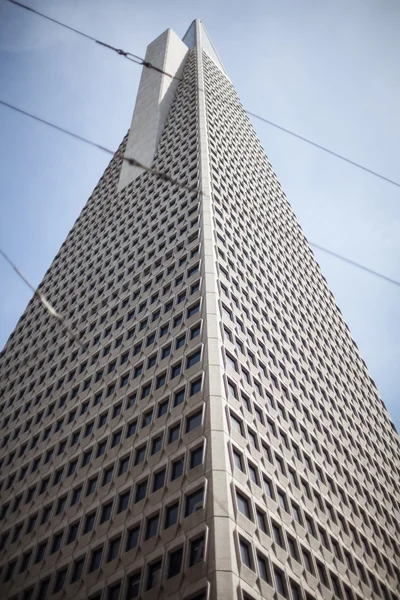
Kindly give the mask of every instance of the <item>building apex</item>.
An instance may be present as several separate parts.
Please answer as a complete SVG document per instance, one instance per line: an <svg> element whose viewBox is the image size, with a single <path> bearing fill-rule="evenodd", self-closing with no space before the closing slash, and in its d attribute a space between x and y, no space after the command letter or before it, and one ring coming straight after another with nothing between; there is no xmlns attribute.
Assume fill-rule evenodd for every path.
<svg viewBox="0 0 400 600"><path fill-rule="evenodd" d="M194 19L182 39L182 40L190 50L196 46L206 52L220 70L226 75L227 75L226 71L211 40L203 23L200 19Z"/></svg>

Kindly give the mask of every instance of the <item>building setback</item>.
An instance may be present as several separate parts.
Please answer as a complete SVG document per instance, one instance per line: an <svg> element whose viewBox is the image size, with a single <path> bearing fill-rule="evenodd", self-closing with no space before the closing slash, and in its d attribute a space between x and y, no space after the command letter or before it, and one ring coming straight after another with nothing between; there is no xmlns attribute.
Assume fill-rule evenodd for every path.
<svg viewBox="0 0 400 600"><path fill-rule="evenodd" d="M170 29L149 45L145 59L174 77L147 68L143 69L132 125L40 285L40 290L64 316L76 339L33 297L1 354L0 417L0 598L16 600L128 600L132 599L233 600L399 599L399 438L330 291L219 58L201 22L195 20L182 41ZM131 165L129 156L169 176L173 181Z"/></svg>

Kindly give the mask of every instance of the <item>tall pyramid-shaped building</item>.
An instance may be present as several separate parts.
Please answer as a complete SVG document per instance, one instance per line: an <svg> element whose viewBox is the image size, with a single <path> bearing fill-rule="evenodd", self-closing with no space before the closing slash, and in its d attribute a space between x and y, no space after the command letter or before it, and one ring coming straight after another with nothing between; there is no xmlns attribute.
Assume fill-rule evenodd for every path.
<svg viewBox="0 0 400 600"><path fill-rule="evenodd" d="M195 21L182 41L170 29L149 45L146 59L175 78L144 68L130 129L40 285L40 290L66 319L79 344L46 311L34 296L1 354L0 598L16 600L131 600L236 600L399 599L399 438L234 89L201 22ZM167 180L123 161L130 156L175 180Z"/></svg>

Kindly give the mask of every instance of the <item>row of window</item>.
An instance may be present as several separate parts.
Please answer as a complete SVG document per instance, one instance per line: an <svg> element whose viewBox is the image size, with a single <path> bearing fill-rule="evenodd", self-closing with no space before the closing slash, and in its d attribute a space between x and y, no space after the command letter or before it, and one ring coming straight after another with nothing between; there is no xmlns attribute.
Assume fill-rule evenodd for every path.
<svg viewBox="0 0 400 600"><path fill-rule="evenodd" d="M289 480L294 487L303 491L305 497L316 502L318 508L330 518L333 523L340 525L341 532L350 536L358 551L362 550L370 556L375 558L378 564L385 568L392 577L394 573L400 573L396 566L371 541L371 536L366 537L357 530L353 523L349 523L347 519L339 509L340 505L336 500L331 503L323 499L320 492L303 477L299 476L298 471L287 465L285 460L275 450L274 454L264 440L260 445L256 433L247 426L247 432L250 443L258 452L262 452L267 462L277 467L279 473ZM249 477L254 484L260 486L262 480L270 482L266 491L271 498L275 500L276 496L273 490L273 486L269 479L264 474L260 478L259 469L260 461L257 467L251 460L249 464ZM230 419L232 429L244 437L244 427L243 422L231 412ZM242 453L235 449L233 456L235 466L244 472L244 461ZM384 550L386 554L389 547L389 538L383 529L387 545ZM398 550L397 542L393 541L393 549L396 554ZM374 530L378 531L375 523Z"/></svg>
<svg viewBox="0 0 400 600"><path fill-rule="evenodd" d="M23 466L20 470L9 475L6 481L5 490L9 490L18 477L19 481L27 475L37 471L44 456L44 465L51 460L54 451L53 447ZM191 368L201 360L201 347L187 356L184 362L182 359L170 367L169 372L169 381L173 380L181 374L184 365L186 370ZM130 404L136 400L137 395L140 401L150 397L153 385L153 381L151 380L141 386L139 393L136 392L129 397ZM157 377L154 384L155 390L160 389L166 384L168 372L166 371ZM69 447L73 446L78 443L81 433L80 429L72 432ZM175 406L183 402L185 393L183 388L174 400ZM106 395L109 396L115 392L116 388L116 381L108 386ZM61 430L64 420L60 418L54 425L54 433ZM60 443L62 450L58 449L58 455L65 450L67 446L67 440L62 440ZM192 382L192 387L191 392L196 393L201 382ZM99 418L102 427L107 419L106 413L102 413ZM94 424L89 423L87 426L89 430L84 432L84 437L90 434ZM75 419L76 412L69 413L68 423ZM148 416L146 424L150 424L152 417L152 410L149 418ZM33 439L34 446L36 446L38 440L35 436ZM123 383L123 378L119 384ZM113 409L115 411L119 405Z"/></svg>
<svg viewBox="0 0 400 600"><path fill-rule="evenodd" d="M4 569L4 583L16 576L23 573L33 564L37 564L75 541L111 519L113 515L117 515L127 510L132 502L137 503L146 498L147 480L141 483L136 485L135 495L130 488L119 494L118 498L107 502L97 509L91 511L85 516L69 525L66 529L61 529L48 538L33 546L24 552L21 557L13 559ZM122 534L110 540L108 546L108 561L117 558L122 547L126 552L158 535L160 529L165 530L175 525L183 519L202 509L204 501L204 487L200 487L194 491L185 495L182 501L178 500L166 505L162 511L158 510L126 530L125 538L122 545ZM100 567L101 558L103 554L103 546L92 551L88 567L89 573ZM83 559L78 559L83 563Z"/></svg>
<svg viewBox="0 0 400 600"><path fill-rule="evenodd" d="M15 497L11 506L11 513L16 512L22 504L23 497L25 505L33 500L37 489L39 496L44 493L51 487L58 485L76 473L79 468L84 468L94 460L106 454L107 448L110 444L110 449L121 443L123 430L119 429L108 437L100 441L95 445L84 451L81 457L76 457L69 462L56 469L53 475L45 478L39 483L31 487L26 491ZM184 430L181 432L182 426L181 419L171 424L166 432L166 438L165 443L163 432L138 446L134 452L130 452L119 459L117 477L143 462L148 454L152 456L162 449L163 443L170 444L179 440L182 435L189 433L202 424L203 416L203 409L199 408L188 414L185 418ZM83 491L83 483L71 491L70 507L80 501ZM137 420L127 425L125 432L125 439L130 437L136 432ZM52 503L43 509L42 523L47 521L52 510ZM0 519L5 520L11 504L3 504L0 514ZM111 477L115 466L111 466L108 470L107 477ZM62 500L62 510L65 510L66 496ZM175 468L183 468L183 458ZM20 524L20 532L22 529L22 524ZM97 476L94 481L97 483Z"/></svg>

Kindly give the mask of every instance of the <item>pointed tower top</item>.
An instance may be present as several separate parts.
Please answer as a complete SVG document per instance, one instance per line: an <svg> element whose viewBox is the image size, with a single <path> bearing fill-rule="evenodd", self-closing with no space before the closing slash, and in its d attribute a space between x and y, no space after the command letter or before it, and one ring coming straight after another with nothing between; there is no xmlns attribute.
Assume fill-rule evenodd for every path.
<svg viewBox="0 0 400 600"><path fill-rule="evenodd" d="M204 50L223 73L227 75L226 71L210 38L201 20L196 18L189 27L182 40L188 48L192 48L197 45Z"/></svg>

